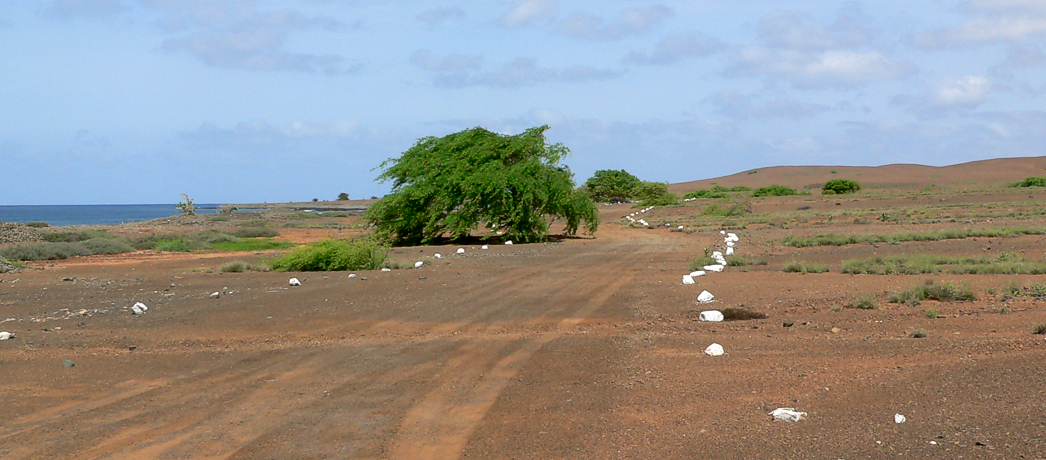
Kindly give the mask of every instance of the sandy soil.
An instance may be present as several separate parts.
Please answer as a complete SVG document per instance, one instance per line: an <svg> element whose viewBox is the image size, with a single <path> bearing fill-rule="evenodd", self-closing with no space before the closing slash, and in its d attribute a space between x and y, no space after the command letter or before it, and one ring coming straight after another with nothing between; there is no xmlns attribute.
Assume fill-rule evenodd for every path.
<svg viewBox="0 0 1046 460"><path fill-rule="evenodd" d="M203 273L233 259L250 260L259 254L159 254L147 252L35 264L31 270L0 276L0 325L17 337L0 343L0 458L186 458L275 459L384 458L439 459L470 458L600 459L695 458L1046 458L1046 340L1028 329L1046 320L1046 300L995 297L984 292L1013 282L1046 283L1046 276L850 276L837 272L842 259L875 255L931 252L982 255L1016 252L1041 260L1044 236L794 249L779 243L784 236L823 233L879 233L961 227L1042 226L1041 202L1006 188L977 194L899 196L883 190L845 198L796 197L753 200L753 215L738 220L739 255L769 260L766 266L731 267L688 286L679 282L690 260L721 241L718 229L697 213L706 203L655 210L645 215L658 229L628 228L620 217L631 211L625 206L600 207L605 221L597 236L544 244L467 246L465 255L453 254L458 246L395 248L391 257L403 263L428 262L422 269L344 273ZM887 295L929 279L971 284L980 300L912 306L887 303ZM697 322L699 310L741 307L766 314L766 319L717 323ZM782 265L796 259L828 262L833 272L801 275L781 272ZM799 423L773 422L768 411L791 406L809 414ZM332 234L330 229L292 229L280 237L308 242ZM859 295L876 295L876 310L838 309ZM709 357L702 352L713 341L726 347L725 356ZM716 295L717 303L701 306L695 299L704 288ZM150 307L145 315L132 315L129 307L139 300ZM875 220L884 211L905 216L900 222ZM670 232L663 224L684 225L692 232ZM927 338L909 338L914 329L925 329ZM287 285L290 275L302 279L300 288Z"/></svg>

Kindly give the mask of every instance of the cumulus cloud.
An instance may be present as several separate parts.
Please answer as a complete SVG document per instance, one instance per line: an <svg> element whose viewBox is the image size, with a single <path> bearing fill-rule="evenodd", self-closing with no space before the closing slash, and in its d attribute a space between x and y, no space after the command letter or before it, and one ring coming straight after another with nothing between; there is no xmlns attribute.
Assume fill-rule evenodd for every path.
<svg viewBox="0 0 1046 460"><path fill-rule="evenodd" d="M549 82L578 82L608 79L618 77L622 72L609 69L600 69L586 65L575 65L560 69L542 67L538 65L535 59L526 57L517 58L492 71L480 71L481 58L459 55L450 55L442 59L434 57L426 51L415 53L411 60L417 67L435 73L434 79L436 87L457 88L476 86L511 88L529 86Z"/></svg>
<svg viewBox="0 0 1046 460"><path fill-rule="evenodd" d="M624 9L615 22L607 24L601 17L578 13L572 14L559 23L558 27L564 33L573 37L603 40L613 40L645 33L657 26L673 14L673 10L663 5L654 5L645 7Z"/></svg>
<svg viewBox="0 0 1046 460"><path fill-rule="evenodd" d="M934 96L934 100L937 105L945 107L974 107L983 103L987 95L991 90L991 81L984 77L980 76L966 76L959 78L946 80L939 83L936 88Z"/></svg>
<svg viewBox="0 0 1046 460"><path fill-rule="evenodd" d="M542 20L553 20L556 16L556 0L524 0L518 4L503 16L501 20L501 24L506 27L516 27L529 25Z"/></svg>
<svg viewBox="0 0 1046 460"><path fill-rule="evenodd" d="M466 13L461 7L447 7L445 8L438 8L425 11L417 15L416 19L424 23L434 26L462 19L466 17Z"/></svg>
<svg viewBox="0 0 1046 460"><path fill-rule="evenodd" d="M739 47L733 57L733 63L726 74L760 76L784 79L801 88L812 88L825 86L852 87L871 82L898 78L916 72L915 66L909 62L894 59L876 46L877 34L865 25L866 19L857 7L851 6L843 10L833 23L825 24L806 16L792 13L777 13L766 16L760 20L759 32L763 45Z"/></svg>
<svg viewBox="0 0 1046 460"><path fill-rule="evenodd" d="M738 119L764 119L781 118L794 119L811 118L827 111L831 108L825 105L808 103L785 99L777 99L765 100L757 96L745 96L733 91L719 91L705 100L716 107L717 112L725 116Z"/></svg>
<svg viewBox="0 0 1046 460"><path fill-rule="evenodd" d="M957 27L937 29L916 34L912 39L912 43L917 47L930 50L964 46L976 46L997 43L1018 43L1034 37L1046 36L1046 2L1039 0L971 0L962 4L961 9L970 19Z"/></svg>
<svg viewBox="0 0 1046 460"><path fill-rule="evenodd" d="M411 55L410 62L422 70L433 72L459 72L467 70L480 68L483 62L483 56L475 56L453 53L441 58L437 58L429 50L420 50Z"/></svg>
<svg viewBox="0 0 1046 460"><path fill-rule="evenodd" d="M106 18L113 17L131 9L119 0L55 0L41 11L46 16L58 19L85 18Z"/></svg>
<svg viewBox="0 0 1046 460"><path fill-rule="evenodd" d="M633 51L624 57L623 62L630 64L659 65L671 64L684 59L708 56L723 49L724 45L713 37L698 31L670 34L664 37L656 43L653 51L649 53Z"/></svg>

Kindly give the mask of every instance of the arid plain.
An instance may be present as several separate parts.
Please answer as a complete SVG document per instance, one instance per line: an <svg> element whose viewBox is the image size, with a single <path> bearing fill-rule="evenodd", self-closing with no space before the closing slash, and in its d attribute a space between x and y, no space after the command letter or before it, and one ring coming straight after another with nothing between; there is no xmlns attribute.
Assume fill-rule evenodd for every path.
<svg viewBox="0 0 1046 460"><path fill-rule="evenodd" d="M768 168L713 180L721 186L782 184L811 192L800 196L753 198L744 193L645 212L652 228L633 227L622 217L637 211L629 205L600 206L603 223L595 236L507 246L493 242L391 249L391 259L406 267L425 261L421 269L324 273L218 272L217 267L232 260L256 261L273 253L135 253L30 263L28 269L0 275L0 328L16 335L0 344L0 458L428 459L869 458L1046 458L1046 337L1031 330L1046 321L1046 299L1035 288L1046 283L1045 274L955 274L945 265L936 274L843 274L846 261L935 256L1042 264L1046 255L1046 189L1007 187L1008 183L1046 174L1046 158L994 160L945 168L902 165L877 168L817 167ZM268 223L292 243L365 234L358 217L274 218ZM236 213L232 220L183 219L110 227L112 232L134 234L227 228L257 216ZM737 252L727 270L680 283L692 261L723 245L720 230L738 234ZM891 302L899 293L928 283L968 286L976 300ZM797 247L783 240L820 234L884 236L856 244ZM699 323L700 310L740 308L766 315L764 319ZM855 195L822 195L817 185L834 178L856 179L866 187ZM898 240L897 235L927 235L950 230L978 235L1006 229L1028 230L996 236ZM809 415L796 423L773 421L768 411L789 406ZM681 194L713 185L703 181L671 186ZM825 273L789 273L786 266L828 267ZM704 209L736 205L744 212L718 216ZM723 345L727 354L713 358L703 352L712 342ZM717 296L709 305L695 301L703 289ZM147 314L131 315L135 301L149 305Z"/></svg>

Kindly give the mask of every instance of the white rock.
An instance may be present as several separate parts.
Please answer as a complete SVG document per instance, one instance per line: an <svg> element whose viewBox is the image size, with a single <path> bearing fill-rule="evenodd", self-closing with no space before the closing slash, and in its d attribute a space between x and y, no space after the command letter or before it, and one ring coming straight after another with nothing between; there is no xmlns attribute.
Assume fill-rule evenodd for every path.
<svg viewBox="0 0 1046 460"><path fill-rule="evenodd" d="M391 272L392 270L388 268L382 268L381 271L384 272Z"/></svg>
<svg viewBox="0 0 1046 460"><path fill-rule="evenodd" d="M290 286L301 286L301 282L296 278L290 278L289 283Z"/></svg>
<svg viewBox="0 0 1046 460"><path fill-rule="evenodd" d="M726 251L726 255L733 255L734 253L734 248L732 247L728 247Z"/></svg>
<svg viewBox="0 0 1046 460"><path fill-rule="evenodd" d="M729 247L734 247L735 245L736 244L732 241L726 242L726 244Z"/></svg>
<svg viewBox="0 0 1046 460"><path fill-rule="evenodd" d="M721 230L720 233L722 235L726 235L726 234L725 230Z"/></svg>
<svg viewBox="0 0 1046 460"><path fill-rule="evenodd" d="M439 253L435 253L433 257L437 259L441 259L442 257L443 256Z"/></svg>
<svg viewBox="0 0 1046 460"><path fill-rule="evenodd" d="M489 246L488 245L485 245L481 246L481 249L484 250L488 250L489 248Z"/></svg>
<svg viewBox="0 0 1046 460"><path fill-rule="evenodd" d="M0 341L7 340L13 337L13 334L7 331L3 331L1 332L0 333Z"/></svg>
<svg viewBox="0 0 1046 460"><path fill-rule="evenodd" d="M212 298L220 298L221 294L220 292L214 292L210 294L211 299Z"/></svg>
<svg viewBox="0 0 1046 460"><path fill-rule="evenodd" d="M682 230L685 228L683 227L685 226L681 225L677 227L678 230Z"/></svg>
<svg viewBox="0 0 1046 460"><path fill-rule="evenodd" d="M699 321L706 322L720 322L724 320L724 315L720 311L716 310L711 310L707 311L704 311L699 314Z"/></svg>
<svg viewBox="0 0 1046 460"><path fill-rule="evenodd" d="M424 262L422 261L418 261L414 263L414 268L421 268L424 264Z"/></svg>
<svg viewBox="0 0 1046 460"><path fill-rule="evenodd" d="M683 284L686 285L691 285L695 284L695 282L692 276L690 275L683 275L682 280Z"/></svg>
<svg viewBox="0 0 1046 460"><path fill-rule="evenodd" d="M350 279L355 278L358 276L355 274L349 274L348 277Z"/></svg>
<svg viewBox="0 0 1046 460"><path fill-rule="evenodd" d="M713 295L709 292L706 290L701 292L697 298L698 302L705 303L710 302L714 299L714 295Z"/></svg>
<svg viewBox="0 0 1046 460"><path fill-rule="evenodd" d="M504 243L506 245L513 245L513 241L509 240Z"/></svg>
<svg viewBox="0 0 1046 460"><path fill-rule="evenodd" d="M895 423L897 424L901 424L906 422L906 418L904 415L900 414L895 414L894 419Z"/></svg>
<svg viewBox="0 0 1046 460"><path fill-rule="evenodd" d="M727 233L726 235L734 241L739 241L738 237L736 234L732 233Z"/></svg>
<svg viewBox="0 0 1046 460"><path fill-rule="evenodd" d="M705 271L694 271L689 274L689 275L694 278L703 276L707 275Z"/></svg>
<svg viewBox="0 0 1046 460"><path fill-rule="evenodd" d="M723 257L723 253L719 251L715 251L711 253L711 258L716 259L721 258Z"/></svg>
<svg viewBox="0 0 1046 460"><path fill-rule="evenodd" d="M793 422L797 422L808 416L807 413L798 411L793 408L778 408L768 414L774 417L774 421L779 420Z"/></svg>
<svg viewBox="0 0 1046 460"><path fill-rule="evenodd" d="M456 254L464 254L466 252L464 248L459 248L458 250L457 248Z"/></svg>
<svg viewBox="0 0 1046 460"><path fill-rule="evenodd" d="M708 265L703 267L704 271L717 272L722 272L725 267L725 265L720 264L718 265Z"/></svg>
<svg viewBox="0 0 1046 460"><path fill-rule="evenodd" d="M704 352L710 356L722 356L725 352L724 348L720 344L714 343L706 348Z"/></svg>
<svg viewBox="0 0 1046 460"><path fill-rule="evenodd" d="M140 302L136 302L132 307L132 313L136 315L145 313L148 309L148 307L144 304Z"/></svg>

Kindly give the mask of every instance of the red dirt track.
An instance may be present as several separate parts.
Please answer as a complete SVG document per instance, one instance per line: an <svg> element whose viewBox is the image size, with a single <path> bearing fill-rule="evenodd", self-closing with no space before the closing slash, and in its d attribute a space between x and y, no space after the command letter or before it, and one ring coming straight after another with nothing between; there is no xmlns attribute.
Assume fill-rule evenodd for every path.
<svg viewBox="0 0 1046 460"><path fill-rule="evenodd" d="M700 226L699 204L653 210L645 216L660 229L627 228L619 217L633 211L624 205L601 207L604 222L595 238L568 239L548 244L471 246L460 256L454 246L393 249L391 257L407 266L424 259L424 268L346 273L206 273L195 271L254 254L131 255L40 263L20 273L0 275L0 322L17 337L0 343L1 458L6 459L257 459L402 459L895 458L1046 459L1046 340L1028 329L1046 319L1046 301L1023 297L1001 300L984 293L1007 282L1044 283L1046 275L843 275L835 267L845 258L930 251L979 255L1011 250L1041 260L1044 236L794 249L780 245L782 236L834 232L848 234L927 230L952 226L1045 225L1041 216L1004 223L975 204L996 202L1016 192L1007 189L968 197L946 196L971 205L952 208L959 222L856 223L831 198L799 197L756 200L752 209L775 225L753 223L737 230L740 256L769 258L769 266L735 267L698 279L695 287L680 284L688 262L721 239L717 227ZM972 302L925 302L919 307L888 303L886 295L929 279L969 283L981 298ZM769 315L766 319L712 323L697 322L700 309L742 307ZM873 193L845 199L868 219L881 213L882 201L909 198ZM795 258L828 262L833 271L823 274L783 273L780 266ZM767 413L776 407L794 407L810 415L798 423L773 422ZM879 299L875 311L834 308L867 293ZM701 306L694 301L703 288L715 294L718 302ZM713 341L725 346L725 356L709 357L702 352ZM150 306L146 315L132 315L128 309L138 300ZM665 222L696 228L694 233L669 232ZM295 238L306 240L326 233L296 230ZM801 215L786 214L809 202L814 208ZM928 332L924 339L907 336L918 327ZM287 285L290 275L303 280L300 288ZM928 307L941 312L937 320L926 317ZM907 423L894 424L894 413L906 415Z"/></svg>

